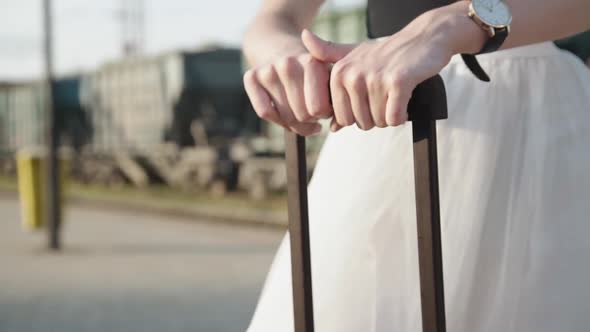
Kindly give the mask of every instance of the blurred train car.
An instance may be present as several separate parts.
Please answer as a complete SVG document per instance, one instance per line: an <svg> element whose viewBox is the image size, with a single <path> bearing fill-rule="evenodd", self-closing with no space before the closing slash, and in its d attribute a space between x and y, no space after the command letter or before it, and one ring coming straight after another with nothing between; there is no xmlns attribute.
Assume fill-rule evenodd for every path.
<svg viewBox="0 0 590 332"><path fill-rule="evenodd" d="M194 188L216 186L222 190L235 188L237 180L240 158L247 158L250 152L246 147L240 155L232 152L241 150L239 142L260 134L260 121L252 110L242 85L241 53L239 49L208 48L192 52L175 52L153 57L134 57L106 64L83 78L81 99L94 129L91 141L86 148L83 168L89 181L117 181L111 176L122 175L137 185L142 186L154 181L160 181L175 187Z"/></svg>
<svg viewBox="0 0 590 332"><path fill-rule="evenodd" d="M242 81L243 63L241 50L211 47L188 52L173 52L157 56L133 57L108 63L87 74L57 81L55 87L56 101L62 132L62 140L78 151L72 163L73 174L83 181L115 184L127 180L141 187L154 182L162 182L175 187L233 189L238 185L258 197L264 197L268 191L283 190L286 186L283 129L259 120L253 111L244 90ZM18 147L42 145L45 138L45 117L42 85L38 83L0 85L0 150L12 155ZM324 13L315 21L313 30L324 38L337 42L358 42L366 37L363 8ZM309 166L313 168L315 158L325 138L325 134L308 140Z"/></svg>
<svg viewBox="0 0 590 332"><path fill-rule="evenodd" d="M14 173L14 157L17 150L24 148L44 148L46 144L47 130L47 113L45 109L47 92L42 82L28 82L26 83L0 84L0 167L4 173ZM57 79L53 86L57 116L57 124L63 146L79 149L89 141L91 128L82 108L79 97L80 79L76 76Z"/></svg>

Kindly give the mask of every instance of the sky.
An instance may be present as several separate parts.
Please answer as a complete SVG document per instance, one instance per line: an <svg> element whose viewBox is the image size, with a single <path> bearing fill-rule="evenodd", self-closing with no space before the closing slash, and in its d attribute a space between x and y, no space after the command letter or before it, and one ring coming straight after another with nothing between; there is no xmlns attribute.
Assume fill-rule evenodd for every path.
<svg viewBox="0 0 590 332"><path fill-rule="evenodd" d="M225 45L239 46L245 28L254 16L262 0L144 0L146 9L146 37L145 52L150 55L170 50L194 48L201 44L215 42ZM60 75L90 70L103 62L121 57L121 26L117 17L117 12L123 0L53 0L55 57L55 71ZM38 78L43 74L42 49L42 23L41 0L0 0L0 73L0 81L13 80L26 80ZM331 5L337 8L352 7L362 5L365 0L332 0Z"/></svg>

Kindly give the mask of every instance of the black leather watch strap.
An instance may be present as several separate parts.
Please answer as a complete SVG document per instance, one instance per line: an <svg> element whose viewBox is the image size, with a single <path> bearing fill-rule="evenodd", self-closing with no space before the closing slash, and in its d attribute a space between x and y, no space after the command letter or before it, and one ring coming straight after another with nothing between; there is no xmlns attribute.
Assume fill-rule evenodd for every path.
<svg viewBox="0 0 590 332"><path fill-rule="evenodd" d="M506 27L503 28L495 28L495 34L493 37L489 38L487 42L485 43L482 49L478 54L483 54L493 52L498 50L502 45L508 36L510 30Z"/></svg>
<svg viewBox="0 0 590 332"><path fill-rule="evenodd" d="M461 54L463 61L470 71L480 80L486 82L490 82L490 79L486 72L483 69L477 60L475 55L471 54Z"/></svg>
<svg viewBox="0 0 590 332"><path fill-rule="evenodd" d="M510 30L506 27L504 28L496 28L494 37L489 38L484 45L482 49L478 54L483 54L493 52L499 49L507 38ZM475 76L479 79L485 82L489 82L490 79L477 60L475 55L471 54L461 54L462 59L466 65Z"/></svg>

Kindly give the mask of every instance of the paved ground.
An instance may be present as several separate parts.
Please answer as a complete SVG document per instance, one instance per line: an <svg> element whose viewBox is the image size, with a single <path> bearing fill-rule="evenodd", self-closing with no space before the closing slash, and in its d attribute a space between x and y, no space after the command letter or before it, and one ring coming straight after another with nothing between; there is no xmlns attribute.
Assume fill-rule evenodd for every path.
<svg viewBox="0 0 590 332"><path fill-rule="evenodd" d="M16 200L0 196L0 332L93 332L114 331L169 332L184 331L223 332L244 331L250 319L263 279L282 234L273 230L190 222L134 213L73 207L67 211L67 223L65 231L65 251L58 256L44 250L45 234L28 234L20 231L18 205Z"/></svg>

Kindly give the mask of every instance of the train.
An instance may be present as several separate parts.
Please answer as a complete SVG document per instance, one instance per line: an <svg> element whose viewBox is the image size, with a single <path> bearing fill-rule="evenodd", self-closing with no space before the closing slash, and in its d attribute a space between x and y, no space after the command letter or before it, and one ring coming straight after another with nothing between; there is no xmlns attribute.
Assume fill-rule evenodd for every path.
<svg viewBox="0 0 590 332"><path fill-rule="evenodd" d="M54 100L62 145L72 151L72 173L79 181L115 184L130 182L138 186L145 186L151 183L161 183L184 188L204 188L214 185L223 190L235 189L238 183L240 162L259 153L249 146L249 141L262 136L262 123L253 111L242 85L242 57L240 49L212 47L188 52L175 52L149 57L133 57L105 64L91 72L57 79L53 84ZM47 115L44 109L48 97L44 82L0 84L0 152L4 172L14 172L14 154L18 149L44 147L47 135Z"/></svg>
<svg viewBox="0 0 590 332"><path fill-rule="evenodd" d="M158 183L185 190L209 190L217 195L232 190L246 190L254 198L264 198L271 192L284 190L286 186L283 131L281 127L261 121L255 114L244 90L242 79L245 64L240 48L206 46L190 51L177 51L151 56L137 56L111 61L89 72L59 78L53 83L54 99L62 145L72 151L71 173L79 182L112 185L127 183L140 187ZM44 147L47 135L45 104L47 100L47 92L42 82L28 82L22 83L0 82L0 172L15 173L14 153L21 148ZM365 8L326 12L319 16L314 23L312 30L322 37L335 42L358 42L366 39ZM566 49L586 52L581 58L588 58L588 32L556 44ZM314 164L326 134L327 124L322 135L308 139L309 172L313 171Z"/></svg>
<svg viewBox="0 0 590 332"><path fill-rule="evenodd" d="M237 184L239 159L233 153L239 143L260 135L262 129L261 122L252 110L242 84L242 57L239 49L221 48L212 48L189 52L172 52L152 57L135 57L121 60L103 65L91 74L82 77L80 90L81 102L94 128L91 139L82 152L87 162L81 167L90 177L89 182L120 181L122 176L139 187L154 182L161 182L174 187L199 188L210 186L215 182L218 188L234 189Z"/></svg>
<svg viewBox="0 0 590 332"><path fill-rule="evenodd" d="M199 190L208 189L215 193L223 193L229 190L246 190L255 198L265 198L269 192L285 190L286 186L283 131L281 127L262 122L253 111L243 87L242 76L245 65L240 49L208 46L191 51L178 51L152 56L137 56L116 60L102 65L90 72L57 79L53 87L61 141L72 153L71 167L72 176L81 182L114 185L129 183L139 187L160 183L185 190ZM45 104L47 96L42 82L0 83L0 166L5 173L14 173L14 156L17 149L43 147L47 136ZM354 42L365 38L362 9L321 15L312 28L324 38L342 42ZM309 168L311 173L325 134L308 140Z"/></svg>

